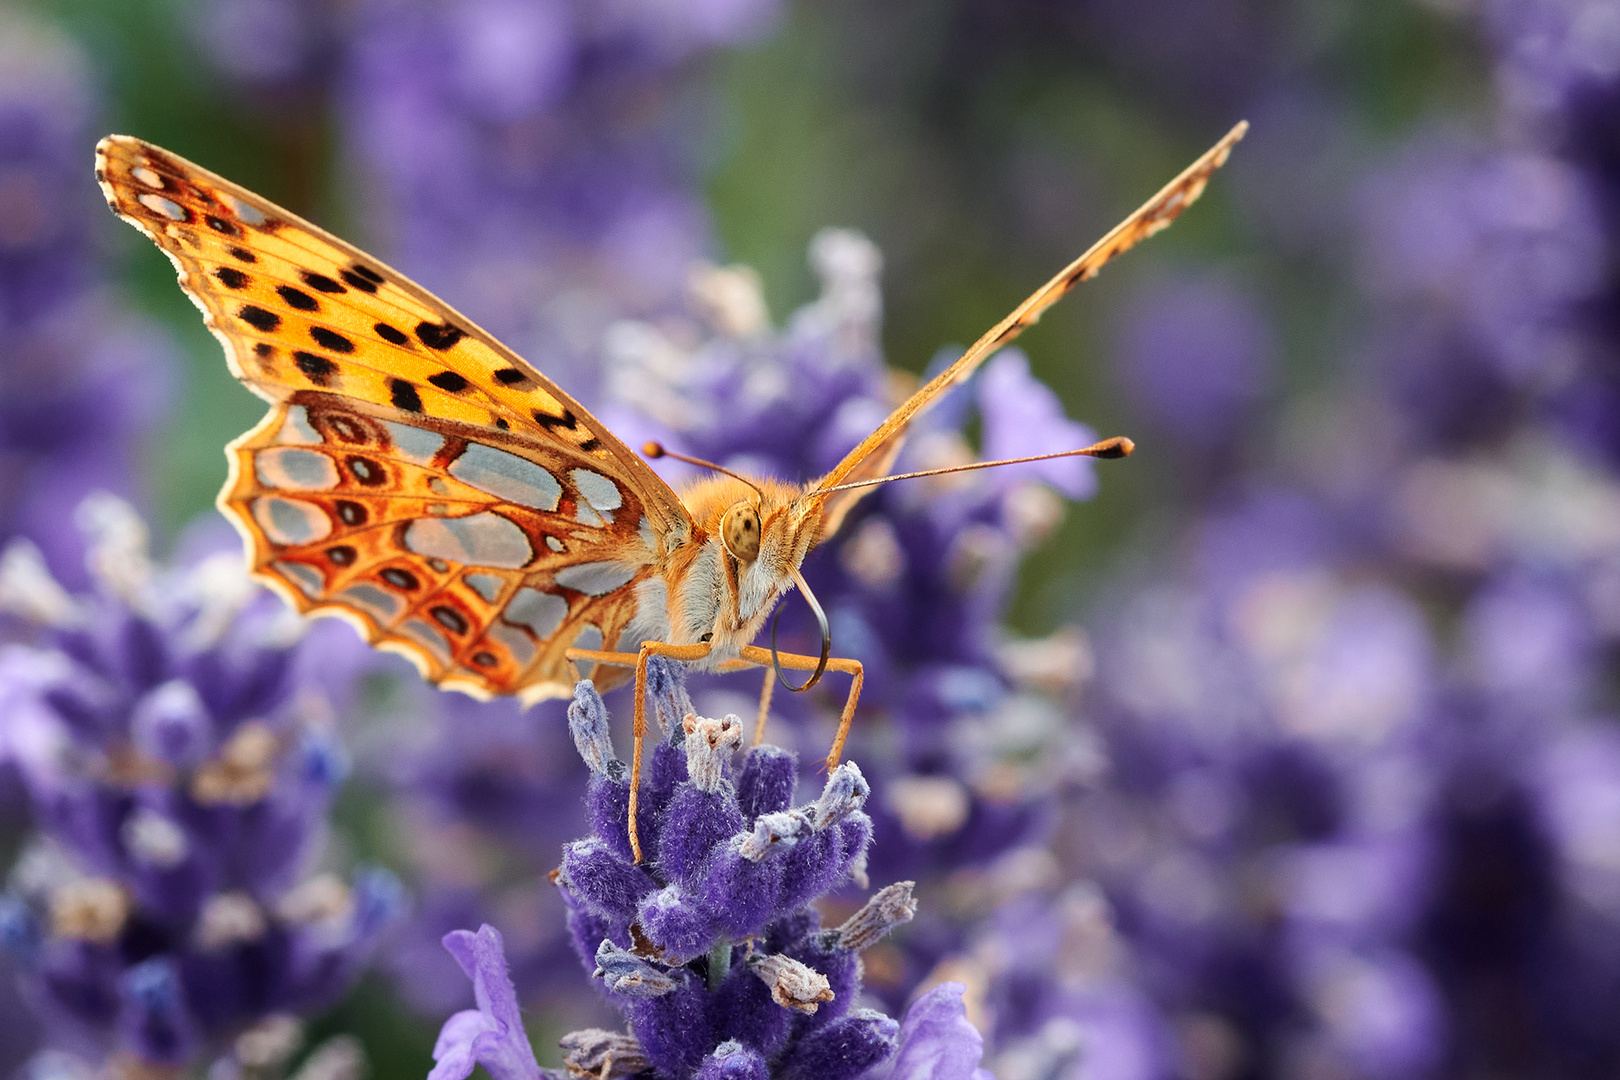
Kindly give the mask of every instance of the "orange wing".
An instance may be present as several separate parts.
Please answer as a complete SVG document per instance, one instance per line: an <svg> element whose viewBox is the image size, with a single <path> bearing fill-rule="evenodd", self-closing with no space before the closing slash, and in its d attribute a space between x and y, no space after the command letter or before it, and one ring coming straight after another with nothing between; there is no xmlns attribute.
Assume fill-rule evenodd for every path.
<svg viewBox="0 0 1620 1080"><path fill-rule="evenodd" d="M1033 294L981 338L954 363L901 404L874 433L866 438L810 490L879 475L868 460L892 459L910 421L952 387L967 379L984 360L1037 321L1043 312L1077 284L1094 276L1109 260L1167 226L1202 193L1212 173L1225 163L1233 146L1244 136L1248 126L1246 121L1237 123L1223 138L1146 203ZM857 489L827 497L828 535L849 509L846 504L871 489Z"/></svg>
<svg viewBox="0 0 1620 1080"><path fill-rule="evenodd" d="M692 520L673 491L580 404L460 313L366 254L229 181L138 139L110 135L97 148L97 176L113 210L155 241L174 262L182 285L224 347L233 374L275 406L259 425L227 448L232 470L219 505L247 539L252 570L302 610L345 615L375 644L404 653L432 680L480 694L521 692L530 697L569 692L562 650L615 644L634 618L634 587L651 574L651 563L691 536Z"/></svg>

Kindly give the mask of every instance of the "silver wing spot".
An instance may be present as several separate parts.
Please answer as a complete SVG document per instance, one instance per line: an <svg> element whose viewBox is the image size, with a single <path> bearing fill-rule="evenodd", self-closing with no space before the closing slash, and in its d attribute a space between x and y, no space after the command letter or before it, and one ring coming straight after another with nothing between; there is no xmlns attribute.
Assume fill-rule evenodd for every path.
<svg viewBox="0 0 1620 1080"><path fill-rule="evenodd" d="M520 457L482 444L473 443L447 468L450 475L470 485L504 500L548 512L556 511L562 492L561 485L553 475L539 465Z"/></svg>
<svg viewBox="0 0 1620 1080"><path fill-rule="evenodd" d="M274 447L257 452L254 459L255 474L260 482L270 488L285 490L328 490L338 485L339 475L335 463L324 453L298 447Z"/></svg>
<svg viewBox="0 0 1620 1080"><path fill-rule="evenodd" d="M465 564L513 569L526 565L534 555L524 531L512 521L492 512L483 512L459 518L425 518L411 522L404 535L405 547L417 554Z"/></svg>
<svg viewBox="0 0 1620 1080"><path fill-rule="evenodd" d="M304 544L322 539L332 532L332 523L319 507L303 501L271 496L255 499L252 504L252 515L271 541L283 546Z"/></svg>
<svg viewBox="0 0 1620 1080"><path fill-rule="evenodd" d="M560 596L526 587L518 590L503 612L503 618L511 624L527 626L539 640L544 641L555 633L568 613L568 603Z"/></svg>
<svg viewBox="0 0 1620 1080"><path fill-rule="evenodd" d="M635 566L615 561L603 561L572 565L554 572L553 579L560 586L593 596L604 595L622 586L633 578L637 570Z"/></svg>

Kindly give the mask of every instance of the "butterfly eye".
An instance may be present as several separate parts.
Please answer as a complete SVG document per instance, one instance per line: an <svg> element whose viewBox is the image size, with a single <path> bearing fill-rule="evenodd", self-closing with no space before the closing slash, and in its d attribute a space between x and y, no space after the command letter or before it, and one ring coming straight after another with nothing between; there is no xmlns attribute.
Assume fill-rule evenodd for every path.
<svg viewBox="0 0 1620 1080"><path fill-rule="evenodd" d="M757 511L748 503L740 503L730 508L723 517L721 525L722 538L728 551L742 562L752 563L758 555L760 543L760 521Z"/></svg>

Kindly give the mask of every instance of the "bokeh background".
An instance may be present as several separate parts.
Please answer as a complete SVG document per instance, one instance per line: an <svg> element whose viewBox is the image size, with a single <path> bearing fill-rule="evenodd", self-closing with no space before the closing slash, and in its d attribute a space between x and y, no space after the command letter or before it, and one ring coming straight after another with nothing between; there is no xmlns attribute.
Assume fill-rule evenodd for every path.
<svg viewBox="0 0 1620 1080"><path fill-rule="evenodd" d="M263 406L234 382L163 257L106 212L89 174L96 137L126 131L209 166L373 251L478 319L627 434L798 478L825 467L880 419L897 383L954 354L1243 117L1253 129L1193 211L1070 297L933 421L907 462L1065 448L1090 430L1137 440L1130 461L886 490L807 570L833 611L837 646L873 671L854 754L874 783L873 883L917 879L922 913L867 959L868 993L893 1011L932 981L959 979L998 1078L1610 1077L1620 1066L1620 722L1614 717L1620 594L1620 10L1609 0L892 0L34 0L0 9L0 535L29 541L1 572L0 747L8 968L0 999L0 1067L30 1076L85 1075L145 1038L88 986L130 986L125 970L236 926L204 886L157 873L202 843L108 765L108 737L205 702L215 724L295 713L302 786L257 795L293 808L251 844L291 836L241 888L300 928L334 888L356 914L321 941L354 989L333 1000L280 970L223 1019L197 1016L165 1068L270 1073L358 1046L376 1076L425 1076L437 1025L470 997L437 936L487 920L502 928L542 1064L562 1032L605 1016L560 931L561 909L544 877L578 825L583 773L554 702L529 711L435 694L331 625L296 643L272 599L232 600L233 705L218 705L187 660L141 683L128 637L90 647L63 629L64 596L128 614L132 563L149 590L190 600L147 621L186 658L233 540L211 509L227 440L256 423ZM831 729L832 697L785 702L776 737L812 758ZM302 1016L282 1055L254 1066L234 1035L252 1021ZM98 671L108 689L70 702L42 672L55 663ZM746 713L753 682L693 685L701 705ZM121 881L135 913L94 903L105 880ZM186 679L203 697L152 696Z"/></svg>

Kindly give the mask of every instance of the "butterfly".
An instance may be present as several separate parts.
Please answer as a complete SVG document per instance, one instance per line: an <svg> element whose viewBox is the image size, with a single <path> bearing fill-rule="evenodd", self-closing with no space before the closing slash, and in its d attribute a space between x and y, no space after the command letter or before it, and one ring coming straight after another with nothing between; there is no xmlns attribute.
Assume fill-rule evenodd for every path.
<svg viewBox="0 0 1620 1080"><path fill-rule="evenodd" d="M897 409L825 476L805 484L747 477L697 459L715 473L678 493L575 399L473 322L401 274L333 235L200 166L137 138L112 134L97 144L95 175L112 210L160 246L225 351L231 372L272 406L260 424L228 445L229 475L217 505L244 537L251 570L301 612L344 616L375 646L405 655L429 681L481 697L513 693L528 701L569 694L582 663L604 688L635 673L634 749L629 820L637 862L636 796L641 766L648 660L656 655L719 672L757 666L813 672L800 691L831 669L852 676L827 768L838 763L862 685L860 662L832 656L827 624L798 570L810 549L834 534L862 495L886 479L912 420L1108 260L1170 224L1203 190L1248 126L1241 122L1161 191L1025 301ZM821 657L781 653L752 644L779 598L796 585L810 601L824 628ZM1115 439L1049 456L1124 457L1130 441ZM767 673L761 726L773 683Z"/></svg>

